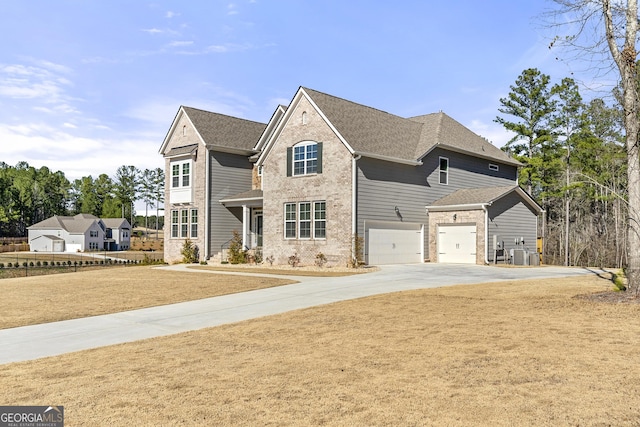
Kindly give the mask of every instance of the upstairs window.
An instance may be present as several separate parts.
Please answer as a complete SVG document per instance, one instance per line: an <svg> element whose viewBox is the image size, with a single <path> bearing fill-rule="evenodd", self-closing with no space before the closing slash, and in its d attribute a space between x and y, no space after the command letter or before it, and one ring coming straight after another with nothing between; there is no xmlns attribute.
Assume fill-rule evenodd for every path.
<svg viewBox="0 0 640 427"><path fill-rule="evenodd" d="M179 162L172 162L171 167L171 188L189 187L191 182L190 175L191 177L191 160Z"/></svg>
<svg viewBox="0 0 640 427"><path fill-rule="evenodd" d="M439 183L444 185L448 185L449 162L449 159L444 157L440 157L439 160Z"/></svg>
<svg viewBox="0 0 640 427"><path fill-rule="evenodd" d="M298 143L294 146L287 149L287 176L299 176L304 175L317 174L322 172L322 143L310 141L306 141Z"/></svg>

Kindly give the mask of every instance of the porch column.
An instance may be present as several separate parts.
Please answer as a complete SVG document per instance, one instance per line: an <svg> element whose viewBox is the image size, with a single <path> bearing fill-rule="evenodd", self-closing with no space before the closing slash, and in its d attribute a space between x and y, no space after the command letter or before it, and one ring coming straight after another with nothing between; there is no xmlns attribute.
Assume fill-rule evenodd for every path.
<svg viewBox="0 0 640 427"><path fill-rule="evenodd" d="M243 250L250 247L249 235L250 231L250 208L245 205L242 205L243 213L243 221L242 240Z"/></svg>

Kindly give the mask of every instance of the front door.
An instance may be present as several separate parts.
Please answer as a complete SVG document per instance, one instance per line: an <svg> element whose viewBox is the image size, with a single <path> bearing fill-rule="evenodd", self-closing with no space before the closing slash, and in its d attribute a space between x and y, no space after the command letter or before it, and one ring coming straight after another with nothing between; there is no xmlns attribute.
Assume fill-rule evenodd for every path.
<svg viewBox="0 0 640 427"><path fill-rule="evenodd" d="M257 247L262 247L263 243L263 218L262 211L257 211L254 216L254 228L255 242Z"/></svg>

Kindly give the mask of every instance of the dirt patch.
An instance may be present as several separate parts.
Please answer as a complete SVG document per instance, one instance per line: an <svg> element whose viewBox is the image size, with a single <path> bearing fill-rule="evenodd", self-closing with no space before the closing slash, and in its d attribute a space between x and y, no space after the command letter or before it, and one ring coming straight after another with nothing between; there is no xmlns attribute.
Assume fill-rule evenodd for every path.
<svg viewBox="0 0 640 427"><path fill-rule="evenodd" d="M540 281L516 281L405 292L347 301L220 327L27 362L4 365L0 377L0 401L9 404L64 404L68 425L409 425L531 425L638 426L640 415L640 304L599 304L575 296L610 290L611 282L592 276Z"/></svg>

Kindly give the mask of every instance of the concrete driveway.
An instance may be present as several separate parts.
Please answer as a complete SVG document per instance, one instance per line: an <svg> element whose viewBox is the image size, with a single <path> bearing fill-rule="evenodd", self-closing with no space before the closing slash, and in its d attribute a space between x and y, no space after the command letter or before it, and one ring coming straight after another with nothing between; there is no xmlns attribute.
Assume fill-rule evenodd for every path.
<svg viewBox="0 0 640 427"><path fill-rule="evenodd" d="M0 364L29 360L93 348L173 334L261 317L314 306L379 294L409 290L440 287L458 284L471 284L497 281L596 274L602 271L579 268L551 267L527 268L507 268L487 266L448 264L385 265L377 272L344 277L331 278L278 276L300 281L295 284L162 306L72 320L0 330ZM189 269L184 264L159 268L183 271L187 274L202 274L221 273Z"/></svg>

